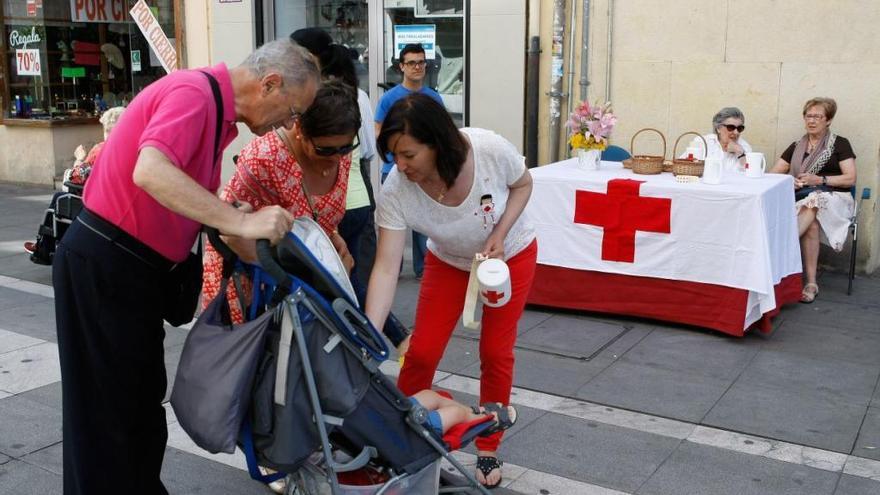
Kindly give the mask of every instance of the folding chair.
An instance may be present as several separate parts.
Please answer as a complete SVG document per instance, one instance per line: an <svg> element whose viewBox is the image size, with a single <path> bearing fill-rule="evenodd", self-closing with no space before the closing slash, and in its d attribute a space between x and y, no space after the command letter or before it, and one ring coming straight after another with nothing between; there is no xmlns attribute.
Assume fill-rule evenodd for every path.
<svg viewBox="0 0 880 495"><path fill-rule="evenodd" d="M855 275L855 269L857 253L858 227L858 216L861 202L870 199L871 195L871 191L868 187L863 188L861 196L858 200L856 197L857 188L854 184L849 190L854 200L854 208L849 227L852 241L848 277L848 282L847 295L851 295L852 291L853 280Z"/></svg>
<svg viewBox="0 0 880 495"><path fill-rule="evenodd" d="M620 162L631 157L630 153L623 148L615 145L609 145L606 149L602 151L601 156L601 160L606 161L615 161Z"/></svg>

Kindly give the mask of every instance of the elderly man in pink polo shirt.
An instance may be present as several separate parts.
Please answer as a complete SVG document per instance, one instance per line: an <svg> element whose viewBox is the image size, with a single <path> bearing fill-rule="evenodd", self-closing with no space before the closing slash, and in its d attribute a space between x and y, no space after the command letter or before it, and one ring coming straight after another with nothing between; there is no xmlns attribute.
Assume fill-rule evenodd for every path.
<svg viewBox="0 0 880 495"><path fill-rule="evenodd" d="M222 63L205 69L175 71L144 89L129 105L98 158L84 192L84 210L68 230L55 255L53 274L63 395L63 460L64 494L144 493L167 494L159 476L167 437L165 413L161 404L167 387L163 355L163 317L173 301L163 296L174 266L188 258L202 224L214 227L228 235L277 241L289 230L293 217L281 207L268 207L252 213L237 209L218 198L222 151L237 135L236 122L243 123L259 136L278 126L290 126L295 115L309 108L321 79L318 68L308 52L287 38L264 44L237 67L229 69Z"/></svg>

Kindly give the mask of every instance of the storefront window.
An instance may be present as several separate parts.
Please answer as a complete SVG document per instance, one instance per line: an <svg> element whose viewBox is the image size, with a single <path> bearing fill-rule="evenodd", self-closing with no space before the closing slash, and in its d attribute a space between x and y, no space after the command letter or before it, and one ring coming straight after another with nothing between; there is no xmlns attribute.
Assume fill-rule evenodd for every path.
<svg viewBox="0 0 880 495"><path fill-rule="evenodd" d="M464 103L465 85L464 73L465 61L464 22L464 0L384 0L384 15L385 83L391 85L400 83L402 79L398 58L400 50L406 43L421 43L425 48L428 61L425 84L438 91L443 98L446 107L458 125L463 125L465 107Z"/></svg>
<svg viewBox="0 0 880 495"><path fill-rule="evenodd" d="M295 30L308 27L318 27L327 31L336 43L348 47L355 64L360 88L369 94L369 85L368 66L369 62L368 45L368 1L338 0L272 0L274 39L286 38Z"/></svg>
<svg viewBox="0 0 880 495"><path fill-rule="evenodd" d="M160 62L151 51L147 42L128 14L134 0L2 0L4 61L2 75L3 119L37 119L54 120L95 116L108 107L127 104L141 89L166 74ZM175 0L152 0L147 2L168 37L175 37Z"/></svg>

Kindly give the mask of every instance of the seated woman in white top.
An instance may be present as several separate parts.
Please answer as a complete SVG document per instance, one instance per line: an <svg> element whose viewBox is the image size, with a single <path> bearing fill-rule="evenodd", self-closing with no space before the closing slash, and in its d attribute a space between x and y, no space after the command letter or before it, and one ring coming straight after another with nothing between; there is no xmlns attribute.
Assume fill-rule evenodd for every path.
<svg viewBox="0 0 880 495"><path fill-rule="evenodd" d="M703 155L703 143L701 139L695 137L689 146L699 150L696 157L704 159L706 156L721 159L725 171L741 170L744 164L745 154L752 152L752 148L746 140L740 137L745 128L743 112L735 107L725 107L716 113L712 119L713 133L704 136L708 149L708 153ZM684 152L679 158L686 158L688 153Z"/></svg>

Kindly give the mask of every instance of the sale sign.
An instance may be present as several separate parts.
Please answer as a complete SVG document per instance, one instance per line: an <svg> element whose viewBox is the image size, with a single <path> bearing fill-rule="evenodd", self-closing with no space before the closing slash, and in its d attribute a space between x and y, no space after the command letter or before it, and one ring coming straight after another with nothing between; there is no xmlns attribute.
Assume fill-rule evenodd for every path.
<svg viewBox="0 0 880 495"><path fill-rule="evenodd" d="M39 49L16 49L16 60L17 74L20 76L41 76L41 72L40 53Z"/></svg>
<svg viewBox="0 0 880 495"><path fill-rule="evenodd" d="M101 23L118 23L125 22L126 6L125 0L70 0L71 21L76 22Z"/></svg>
<svg viewBox="0 0 880 495"><path fill-rule="evenodd" d="M130 13L155 54L159 59L164 69L169 73L177 69L177 53L175 47L166 36L153 13L143 0L139 0L130 11Z"/></svg>

